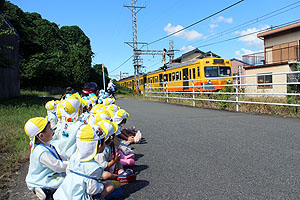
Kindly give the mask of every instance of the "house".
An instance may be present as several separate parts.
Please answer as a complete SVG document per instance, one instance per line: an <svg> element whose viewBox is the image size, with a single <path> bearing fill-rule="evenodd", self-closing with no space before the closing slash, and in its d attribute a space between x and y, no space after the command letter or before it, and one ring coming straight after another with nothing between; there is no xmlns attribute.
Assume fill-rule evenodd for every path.
<svg viewBox="0 0 300 200"><path fill-rule="evenodd" d="M3 46L8 46L12 47L12 49L2 48L1 53L3 53L3 56L9 64L3 63L5 62L0 62L0 98L6 98L15 97L20 95L20 81L19 68L20 70L19 61L19 37L18 33L14 32L16 33L12 35L1 36L0 39L0 47ZM1 30L5 30L13 28L13 27L9 21L5 18L4 17L1 12L0 13L0 17L4 18L4 22L0 28Z"/></svg>
<svg viewBox="0 0 300 200"><path fill-rule="evenodd" d="M194 49L183 54L179 57L175 59L172 60L172 63L182 63L189 62L193 60L200 59L206 57L215 57L219 58L221 57L217 55L210 51L208 52L204 52L200 50L197 48Z"/></svg>
<svg viewBox="0 0 300 200"><path fill-rule="evenodd" d="M264 52L257 53L243 56L243 61L248 60L250 65L245 67L245 75L259 75L246 77L246 84L266 84L275 83L279 85L266 85L246 86L246 92L253 93L287 93L290 89L294 90L298 90L298 85L292 85L288 86L284 83L293 82L299 82L296 79L297 75L290 75L284 74L276 75L276 73L285 72L289 72L296 71L296 67L299 62L299 52L300 30L300 22L274 29L271 29L265 32L257 34L257 37L264 40Z"/></svg>
<svg viewBox="0 0 300 200"><path fill-rule="evenodd" d="M245 75L245 67L248 67L249 65L249 64L243 61L236 58L234 58L229 61L231 61L232 71L233 76L241 76ZM245 84L245 77L239 77L239 84Z"/></svg>

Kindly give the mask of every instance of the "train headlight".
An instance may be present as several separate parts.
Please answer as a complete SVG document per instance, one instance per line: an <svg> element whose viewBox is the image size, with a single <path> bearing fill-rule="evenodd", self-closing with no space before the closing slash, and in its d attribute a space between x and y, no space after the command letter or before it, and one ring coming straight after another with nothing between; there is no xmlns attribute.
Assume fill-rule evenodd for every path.
<svg viewBox="0 0 300 200"><path fill-rule="evenodd" d="M227 84L231 84L232 83L230 79L229 81L228 79Z"/></svg>
<svg viewBox="0 0 300 200"><path fill-rule="evenodd" d="M209 79L208 84L212 84L212 83Z"/></svg>

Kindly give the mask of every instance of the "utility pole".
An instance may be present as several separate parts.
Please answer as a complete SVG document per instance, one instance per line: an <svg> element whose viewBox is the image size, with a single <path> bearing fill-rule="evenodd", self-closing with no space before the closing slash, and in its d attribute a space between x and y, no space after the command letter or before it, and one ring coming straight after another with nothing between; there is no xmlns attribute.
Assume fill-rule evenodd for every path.
<svg viewBox="0 0 300 200"><path fill-rule="evenodd" d="M105 77L104 68L104 64L102 62L102 66L103 80L103 88L105 92Z"/></svg>
<svg viewBox="0 0 300 200"><path fill-rule="evenodd" d="M147 7L144 5L140 7L141 6L136 6L136 4L137 0L132 0L132 5L123 4L123 6L128 8L132 13L132 24L133 38L132 42L124 42L127 44L131 47L133 48L133 63L134 69L135 85L135 89L139 89L139 81L140 69L143 63L143 58L142 60L141 55L167 55L170 57L170 61L175 58L174 57L174 46L174 41L170 40L169 45L169 49L168 51L162 50L140 50L142 49L137 47L140 45L144 45L142 47L146 46L149 44L142 42L138 42L137 31L137 13L142 9Z"/></svg>
<svg viewBox="0 0 300 200"><path fill-rule="evenodd" d="M135 89L137 89L139 88L139 84L137 80L139 80L139 73L142 62L142 61L139 55L136 54L136 50L138 50L138 44L137 25L137 13L143 8L147 8L144 5L140 7L136 5L137 0L132 0L132 5L129 5L123 4L123 6L128 8L132 13L132 24L133 38L132 43L130 42L127 42L128 46L129 44L133 49L133 63L134 67L135 85ZM130 44L130 43L132 44L131 46Z"/></svg>

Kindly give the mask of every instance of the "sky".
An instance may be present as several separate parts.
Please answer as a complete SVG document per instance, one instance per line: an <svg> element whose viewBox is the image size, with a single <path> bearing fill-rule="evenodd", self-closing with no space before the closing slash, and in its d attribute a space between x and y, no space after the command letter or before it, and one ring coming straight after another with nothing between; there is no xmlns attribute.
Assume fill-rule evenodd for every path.
<svg viewBox="0 0 300 200"><path fill-rule="evenodd" d="M245 0L240 3L181 32L154 43L153 42L205 18L239 1L237 0L211 0L207 1L199 0L137 0L137 6L147 7L140 10L137 15L137 31L138 41L151 44L142 48L146 50L158 50L169 49L169 40L174 40L174 49L178 50L175 55L175 58L194 48L198 48L203 52L211 51L224 58L229 59L235 58L241 59L243 55L263 51L263 40L257 38L257 31L266 31L267 28L279 26L300 19L300 1L292 0ZM79 26L90 39L92 50L94 54L92 65L102 63L107 67L110 77L118 79L121 73L134 74L132 59L128 59L133 55L133 49L123 42L132 42L133 38L132 27L132 15L130 10L122 5L124 4L131 5L132 0L88 0L84 1L74 0L10 0L10 2L18 6L25 12L38 12L43 18L62 26L71 26L75 25ZM163 65L161 55L142 55L144 68L141 71L146 72L155 70Z"/></svg>

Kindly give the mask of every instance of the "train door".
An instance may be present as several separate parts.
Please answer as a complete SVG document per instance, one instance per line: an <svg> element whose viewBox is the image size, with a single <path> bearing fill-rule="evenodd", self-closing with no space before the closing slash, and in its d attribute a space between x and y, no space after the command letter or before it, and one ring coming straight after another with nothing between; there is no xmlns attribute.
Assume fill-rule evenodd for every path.
<svg viewBox="0 0 300 200"><path fill-rule="evenodd" d="M159 74L159 77L160 87L163 87L163 74Z"/></svg>
<svg viewBox="0 0 300 200"><path fill-rule="evenodd" d="M132 87L131 85L133 91L135 88L134 80L132 80Z"/></svg>
<svg viewBox="0 0 300 200"><path fill-rule="evenodd" d="M183 86L189 86L189 82L188 79L189 81L188 72L188 68L184 68L183 70L182 68L183 82ZM187 87L182 88L185 90L186 90L190 89Z"/></svg>

